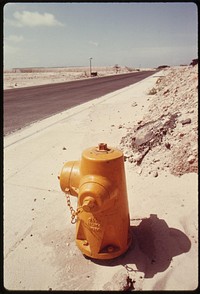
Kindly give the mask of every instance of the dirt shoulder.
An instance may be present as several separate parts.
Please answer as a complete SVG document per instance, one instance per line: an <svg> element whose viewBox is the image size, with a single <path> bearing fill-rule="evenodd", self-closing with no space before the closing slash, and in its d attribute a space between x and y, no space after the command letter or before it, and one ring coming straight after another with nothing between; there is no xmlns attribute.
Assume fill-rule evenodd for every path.
<svg viewBox="0 0 200 294"><path fill-rule="evenodd" d="M141 121L138 121L136 125L127 127L127 134L121 139L121 146L124 151L127 160L135 166L140 166L141 172L146 175L151 174L158 177L160 171L164 170L168 170L173 174L177 176L192 172L198 173L198 83L198 65L194 66L183 66L165 69L162 76L158 76L155 86L149 92L149 98L151 102L148 110ZM136 109L138 105L133 105Z"/></svg>

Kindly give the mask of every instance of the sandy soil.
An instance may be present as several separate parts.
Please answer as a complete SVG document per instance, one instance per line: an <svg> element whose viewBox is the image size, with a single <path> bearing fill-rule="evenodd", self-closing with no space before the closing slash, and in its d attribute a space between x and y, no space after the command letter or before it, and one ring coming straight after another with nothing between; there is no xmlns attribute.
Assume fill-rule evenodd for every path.
<svg viewBox="0 0 200 294"><path fill-rule="evenodd" d="M27 290L138 290L194 290L198 285L198 187L197 183L198 161L197 134L198 124L197 115L198 67L184 66L165 69L147 80L108 95L104 98L89 102L86 106L82 105L77 108L77 116L74 109L68 110L66 119L64 113L57 115L56 119L60 118L60 122L56 123L48 119L51 128L47 128L44 121L32 126L36 135L30 136L28 132L31 127L7 138L7 142L15 136L20 145L13 145L6 150L5 181L6 196L4 202L6 210L5 235L5 281L8 289ZM61 197L62 193L56 178L64 162L79 159L81 151L97 143L105 142L124 151L129 207L133 242L127 253L114 260L96 262L85 258L75 244L75 228L70 222L70 212L66 204L65 196ZM76 207L77 199L71 197L72 206ZM20 141L24 131L27 140Z"/></svg>

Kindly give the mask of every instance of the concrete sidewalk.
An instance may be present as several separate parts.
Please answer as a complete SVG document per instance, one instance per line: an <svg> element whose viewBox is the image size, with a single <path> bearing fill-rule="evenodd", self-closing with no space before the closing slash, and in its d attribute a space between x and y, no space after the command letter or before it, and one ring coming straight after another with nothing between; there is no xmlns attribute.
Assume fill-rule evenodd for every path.
<svg viewBox="0 0 200 294"><path fill-rule="evenodd" d="M104 264L98 264L84 257L75 244L75 226L70 223L70 212L66 204L65 196L61 190L57 178L65 162L80 159L82 150L100 143L104 142L113 147L118 147L121 137L126 134L126 130L123 126L132 125L141 119L148 108L151 98L148 92L153 86L160 72L138 83L68 110L30 126L4 138L4 286L10 290L102 290L107 287L115 274L122 269L126 274L128 265L132 267L132 273L136 289L149 290L156 287L157 279L162 279L164 274L172 275L161 266L158 270L154 268L152 279L145 279L145 271L142 264L147 265L145 256L141 256L140 261L136 261L132 251L117 261L108 266ZM180 178L160 176L156 181L152 178L148 181L133 173L128 163L126 163L126 174L129 199L130 215L132 219L148 217L153 213L164 219L169 226L183 231L183 226L179 218L174 223L174 203L173 196L177 194L179 185L183 185L186 193L193 195L193 201L197 201L197 178L196 174L184 176ZM185 268L183 278L179 269L174 269L174 277L170 281L167 289L179 290L196 287L198 273L194 272L198 261L192 259L196 248L192 248L183 259L180 254L176 262ZM194 216L197 222L197 212L188 201L187 210L183 210L182 220L185 214ZM187 279L187 271L194 271L193 281ZM77 198L71 198L72 205L76 207ZM163 209L163 202L166 198L171 199ZM137 111L131 106L137 101ZM177 277L181 279L181 283L176 283ZM156 189L159 182L160 190ZM167 184L168 190L164 189Z"/></svg>

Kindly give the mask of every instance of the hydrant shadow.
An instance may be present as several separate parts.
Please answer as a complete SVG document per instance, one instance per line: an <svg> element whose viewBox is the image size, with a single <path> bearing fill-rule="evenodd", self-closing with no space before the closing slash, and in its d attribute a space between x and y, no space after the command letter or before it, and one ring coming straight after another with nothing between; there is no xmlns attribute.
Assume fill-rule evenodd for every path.
<svg viewBox="0 0 200 294"><path fill-rule="evenodd" d="M132 243L126 253L112 260L92 260L96 263L106 266L110 266L121 265L125 266L127 270L132 271L137 271L145 273L145 278L152 278L156 273L165 271L169 266L171 262L173 257L187 252L191 249L191 243L188 237L184 233L177 229L173 228L169 228L167 224L163 219L159 219L156 215L151 214L149 218L143 219L138 226L131 226ZM131 266L135 264L136 268Z"/></svg>

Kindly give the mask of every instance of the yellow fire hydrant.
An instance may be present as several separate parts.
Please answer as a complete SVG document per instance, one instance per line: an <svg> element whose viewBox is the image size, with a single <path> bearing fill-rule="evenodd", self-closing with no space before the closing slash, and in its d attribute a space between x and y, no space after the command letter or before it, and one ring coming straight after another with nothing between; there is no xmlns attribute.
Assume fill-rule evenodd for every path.
<svg viewBox="0 0 200 294"><path fill-rule="evenodd" d="M130 223L127 194L123 153L119 150L115 148L108 148L106 143L101 143L96 147L92 147L84 150L80 161L72 161L65 163L59 176L61 189L66 193L68 206L69 206L72 214L72 222L76 219L76 244L83 254L92 258L99 259L112 259L124 253L128 248L131 242L130 227ZM75 212L70 203L70 195L77 196L78 200L77 210Z"/></svg>

